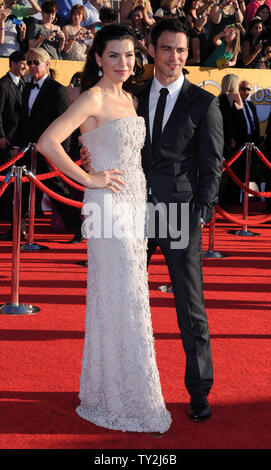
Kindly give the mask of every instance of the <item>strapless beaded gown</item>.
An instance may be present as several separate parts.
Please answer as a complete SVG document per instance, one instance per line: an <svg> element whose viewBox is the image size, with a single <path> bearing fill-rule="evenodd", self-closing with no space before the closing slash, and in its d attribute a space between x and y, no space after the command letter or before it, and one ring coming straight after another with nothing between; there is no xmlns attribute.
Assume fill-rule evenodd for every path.
<svg viewBox="0 0 271 470"><path fill-rule="evenodd" d="M156 361L149 303L146 254L147 242L145 231L146 223L146 190L145 179L141 166L141 156L140 152L145 140L145 124L143 118L134 116L115 120L82 135L83 146L89 149L92 156L92 166L95 171L117 168L125 173L121 177L125 182L125 188L116 194L106 188L85 190L83 213L85 217L83 228L88 237L88 272L85 335L79 396L80 404L76 409L79 416L97 425L114 430L141 432L165 432L170 428L171 416L164 404Z"/></svg>

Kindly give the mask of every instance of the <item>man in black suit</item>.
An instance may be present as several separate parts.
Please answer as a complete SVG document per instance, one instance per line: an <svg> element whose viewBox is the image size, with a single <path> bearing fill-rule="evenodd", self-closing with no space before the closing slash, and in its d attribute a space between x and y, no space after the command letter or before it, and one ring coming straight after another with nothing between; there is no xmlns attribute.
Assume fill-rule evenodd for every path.
<svg viewBox="0 0 271 470"><path fill-rule="evenodd" d="M20 51L14 51L9 58L9 65L10 67L8 73L0 79L0 165L1 165L10 160L14 153L14 148L12 147L18 146L18 138L19 120L22 101L22 93L24 86L23 78L26 71L26 59L24 54ZM12 211L13 185L10 184L0 199L0 213L2 218L12 219ZM7 173L10 169L10 168L4 171Z"/></svg>
<svg viewBox="0 0 271 470"><path fill-rule="evenodd" d="M207 398L213 382L213 372L208 323L204 305L202 276L201 233L202 226L210 221L214 205L217 201L222 169L222 161L224 140L222 116L215 96L192 84L183 75L183 70L188 54L188 36L186 28L179 20L170 19L159 22L152 30L152 41L150 52L154 59L155 76L139 96L138 114L145 118L146 126L146 139L142 154L142 164L147 180L150 210L162 208L160 219L155 211L155 226L149 226L149 237L148 262L158 246L164 254L169 271L175 299L178 322L187 359L185 377L185 384L190 396L189 417L195 421L202 421L210 418L211 412ZM168 218L173 205L177 211L177 225L176 230L168 223L164 231L165 213ZM80 152L83 165L87 171L90 168L87 149L83 148ZM182 207L188 208L187 217L183 217ZM184 237L174 238L178 230ZM159 234L159 227L163 235Z"/></svg>
<svg viewBox="0 0 271 470"><path fill-rule="evenodd" d="M243 104L243 108L239 110L236 115L237 119L234 124L236 128L235 133L236 151L240 149L245 144L251 142L258 146L260 142L260 128L256 108L250 97L252 90L252 84L245 79L239 83L239 93ZM261 174L263 166L254 151L252 151L251 160L250 180L260 184ZM246 152L244 152L233 165L232 168L238 178L243 182L245 181L246 167ZM230 179L227 190L230 202L237 203L240 201L240 188Z"/></svg>
<svg viewBox="0 0 271 470"><path fill-rule="evenodd" d="M180 238L177 243L168 226L166 239L158 234L159 224L164 223L156 217L155 235L149 240L148 257L149 261L158 245L163 253L168 267L176 305L178 323L187 360L186 364L185 383L190 396L189 417L195 421L201 421L210 417L211 413L207 398L213 382L212 359L207 316L205 311L203 294L201 247L201 229L211 218L214 205L217 201L222 169L223 146L224 142L222 117L216 97L191 83L184 77L183 70L188 54L188 35L184 25L176 19L170 19L159 22L152 30L150 52L154 59L155 77L140 95L137 113L145 118L147 131L146 141L142 153L142 162L149 190L149 202L155 206L162 203L169 214L171 204L176 204L178 227L189 240L184 246ZM183 203L189 203L189 220L185 220L182 214Z"/></svg>
<svg viewBox="0 0 271 470"><path fill-rule="evenodd" d="M43 132L51 123L67 109L70 103L66 88L49 76L50 58L47 52L41 48L32 48L26 53L28 67L33 80L31 83L27 83L24 90L22 100L22 111L20 135L21 135L21 146L30 143L36 143ZM59 213L67 229L71 230L75 234L72 243L77 243L83 240L81 232L81 226L82 220L79 210L73 207L54 200L53 201L54 205ZM65 186L60 177L56 177L42 181L46 186L62 196L68 197L72 197L69 188ZM42 155L37 153L37 173L46 173L52 169ZM28 198L25 190L24 204L22 210L27 211ZM68 152L69 139L62 144ZM29 169L29 157L27 155L24 162Z"/></svg>

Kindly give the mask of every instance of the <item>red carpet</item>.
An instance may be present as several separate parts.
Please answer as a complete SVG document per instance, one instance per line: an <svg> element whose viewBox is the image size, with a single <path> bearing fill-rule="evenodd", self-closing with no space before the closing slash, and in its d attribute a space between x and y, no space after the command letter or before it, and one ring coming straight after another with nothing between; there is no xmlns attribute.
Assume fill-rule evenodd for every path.
<svg viewBox="0 0 271 470"><path fill-rule="evenodd" d="M172 295L160 292L157 287L169 283L167 269L160 253L156 254L149 269L152 320L156 342L157 358L165 400L173 418L172 428L161 438L141 434L116 432L97 427L80 419L75 412L78 401L78 392L84 334L84 313L86 282L86 268L75 263L86 258L86 244L72 245L66 243L72 236L50 228L49 216L37 220L35 241L50 248L47 252L21 253L20 288L20 302L40 307L41 311L31 315L0 315L1 363L1 381L0 400L1 412L0 449L271 449L271 397L270 390L271 368L270 350L271 328L271 271L270 246L271 224L249 229L260 234L256 237L240 237L227 233L234 227L219 219L216 226L215 249L230 256L222 259L204 259L204 291L212 341L215 381L209 398L213 413L212 419L204 423L192 423L187 416L189 398L184 385L185 360L178 331ZM0 281L1 288L0 303L4 304L11 301L11 242L0 242ZM203 249L207 250L208 228L203 230ZM1 233L7 229L6 225L2 224Z"/></svg>

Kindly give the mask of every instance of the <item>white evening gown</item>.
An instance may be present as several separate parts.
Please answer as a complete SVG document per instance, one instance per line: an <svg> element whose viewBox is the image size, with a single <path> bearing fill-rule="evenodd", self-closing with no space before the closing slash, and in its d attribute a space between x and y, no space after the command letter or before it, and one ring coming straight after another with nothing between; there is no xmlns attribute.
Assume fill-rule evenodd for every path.
<svg viewBox="0 0 271 470"><path fill-rule="evenodd" d="M123 190L114 195L108 188L86 190L84 200L84 228L88 237L88 273L85 336L79 394L80 404L76 410L79 416L99 426L116 430L142 432L167 432L171 423L171 417L165 406L156 363L149 302L146 253L147 241L145 232L146 220L146 190L145 179L141 165L141 151L145 138L145 123L142 117L134 116L115 120L82 135L82 143L92 154L92 166L96 172L116 167L125 173L121 177L126 184Z"/></svg>

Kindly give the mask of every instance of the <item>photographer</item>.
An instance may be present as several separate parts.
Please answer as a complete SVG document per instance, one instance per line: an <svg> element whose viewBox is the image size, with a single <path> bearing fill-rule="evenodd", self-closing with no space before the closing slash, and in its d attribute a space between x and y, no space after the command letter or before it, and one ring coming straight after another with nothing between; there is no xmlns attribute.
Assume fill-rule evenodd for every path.
<svg viewBox="0 0 271 470"><path fill-rule="evenodd" d="M136 49L141 57L141 61L144 65L149 63L150 58L148 54L148 47L150 40L150 30L145 20L144 13L144 7L138 6L133 9L129 15L129 19L131 20L131 27L135 35L136 39Z"/></svg>
<svg viewBox="0 0 271 470"><path fill-rule="evenodd" d="M66 40L63 53L63 59L77 61L85 61L88 48L88 43L93 37L92 32L81 25L86 19L86 13L85 8L81 5L74 5L71 10L70 15L70 24L63 26L63 32L65 35Z"/></svg>
<svg viewBox="0 0 271 470"><path fill-rule="evenodd" d="M263 33L263 26L262 19L258 17L254 17L250 22L243 42L242 49L242 58L243 66L254 69L262 69L266 68L265 65L266 58L265 45Z"/></svg>
<svg viewBox="0 0 271 470"><path fill-rule="evenodd" d="M243 20L243 13L244 9L243 0L240 0L240 6L238 0L221 0L223 1L214 4L211 9L209 14L210 28L208 38L207 54L206 59L214 49L214 45L213 41L214 37L224 30L226 26L233 24L238 23L242 24Z"/></svg>
<svg viewBox="0 0 271 470"><path fill-rule="evenodd" d="M57 4L53 1L44 1L41 7L42 11L42 20L35 23L30 26L29 31L29 48L35 48L40 47L46 50L49 55L51 59L58 60L62 59L61 52L63 50L65 42L65 37L59 26L55 25L54 22L56 18L56 14L58 9Z"/></svg>

